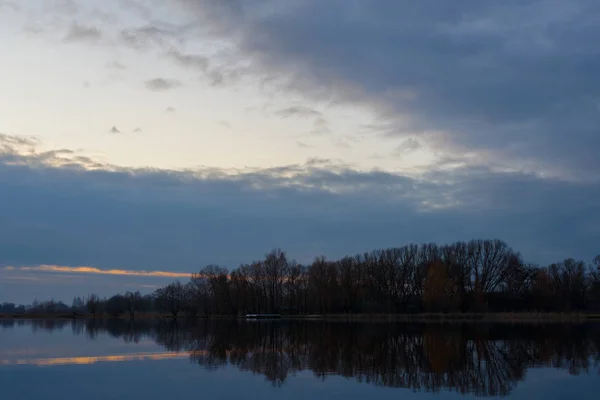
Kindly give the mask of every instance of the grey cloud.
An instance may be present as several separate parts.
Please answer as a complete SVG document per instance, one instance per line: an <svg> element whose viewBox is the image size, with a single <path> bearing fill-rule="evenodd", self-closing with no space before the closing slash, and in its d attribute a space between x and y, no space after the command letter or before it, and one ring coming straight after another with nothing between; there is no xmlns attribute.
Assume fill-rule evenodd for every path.
<svg viewBox="0 0 600 400"><path fill-rule="evenodd" d="M122 70L126 70L127 68L126 66L120 63L115 61L107 65L107 68L112 69Z"/></svg>
<svg viewBox="0 0 600 400"><path fill-rule="evenodd" d="M596 150L600 145L598 104L600 97L600 58L595 39L600 36L600 3L594 0L576 0L565 2L538 0L510 0L499 2L470 0L440 4L437 0L412 1L408 0L346 1L293 0L275 8L270 0L261 0L216 2L198 0L185 2L185 6L199 8L216 30L237 42L244 54L261 64L267 72L302 76L308 78L295 88L310 93L314 88L330 87L338 98L370 105L379 111L392 126L390 133L409 136L416 132L439 131L445 139L437 144L457 153L464 149L489 152L509 165L532 164L538 168L555 169L566 175L599 179L600 161Z"/></svg>
<svg viewBox="0 0 600 400"><path fill-rule="evenodd" d="M6 9L14 11L20 11L20 8L18 4L12 1L5 0L1 0L3 1L0 1L0 11L3 11L1 10Z"/></svg>
<svg viewBox="0 0 600 400"><path fill-rule="evenodd" d="M47 10L57 11L63 14L70 15L75 15L79 9L77 5L74 0L57 0L52 2L45 2L46 4Z"/></svg>
<svg viewBox="0 0 600 400"><path fill-rule="evenodd" d="M123 43L138 50L149 48L156 46L163 47L168 47L171 40L180 41L178 33L152 25L147 25L142 27L125 29L120 32L120 38Z"/></svg>
<svg viewBox="0 0 600 400"><path fill-rule="evenodd" d="M123 132L120 130L115 126L113 126L109 131L109 133L116 134L120 134Z"/></svg>
<svg viewBox="0 0 600 400"><path fill-rule="evenodd" d="M345 136L332 138L332 143L336 146L349 149L360 142L360 138L356 136L347 135Z"/></svg>
<svg viewBox="0 0 600 400"><path fill-rule="evenodd" d="M296 118L313 119L313 128L310 133L316 135L321 135L331 133L328 122L320 111L310 107L302 105L295 105L276 110L273 115L283 118Z"/></svg>
<svg viewBox="0 0 600 400"><path fill-rule="evenodd" d="M208 81L212 86L221 86L233 83L239 80L243 73L243 69L232 62L218 65L207 55L193 54L186 54L175 48L171 48L165 53L165 57L172 60L177 64L185 68L199 71Z"/></svg>
<svg viewBox="0 0 600 400"><path fill-rule="evenodd" d="M169 113L173 113L177 111L176 110L174 107L167 107L165 111L165 112Z"/></svg>
<svg viewBox="0 0 600 400"><path fill-rule="evenodd" d="M296 144L299 148L308 149L310 149L316 147L313 145L311 145L301 141L297 141Z"/></svg>
<svg viewBox="0 0 600 400"><path fill-rule="evenodd" d="M157 78L150 80L146 81L145 84L146 88L153 91L165 91L169 90L174 89L182 85L180 81L172 79Z"/></svg>
<svg viewBox="0 0 600 400"><path fill-rule="evenodd" d="M393 153L393 155L400 156L417 150L421 148L422 146L420 142L414 138L409 138L404 140L401 144L397 146Z"/></svg>
<svg viewBox="0 0 600 400"><path fill-rule="evenodd" d="M143 18L147 19L151 18L152 14L150 9L142 4L143 3L133 0L119 0L119 4L121 7L123 9L131 11Z"/></svg>
<svg viewBox="0 0 600 400"><path fill-rule="evenodd" d="M8 151L14 147L12 146L35 146L39 144L39 140L33 137L19 136L6 134L4 133L0 133L0 144L5 149L2 151Z"/></svg>
<svg viewBox="0 0 600 400"><path fill-rule="evenodd" d="M184 172L155 169L130 169L95 163L82 157L82 164L68 150L38 154L0 151L0 182L4 195L0 197L0 254L5 265L58 264L133 269L164 270L173 266L182 271L192 271L204 264L215 262L230 266L259 257L270 248L281 247L304 263L319 254L334 257L370 249L426 241L446 242L477 237L501 237L521 251L528 260L546 262L569 256L591 259L597 251L597 232L592 229L600 224L599 186L540 179L522 174L493 172L486 168L431 172L421 180L379 171L361 172L327 159L314 158L301 165L291 165L267 169L243 170L235 174L215 168Z"/></svg>
<svg viewBox="0 0 600 400"><path fill-rule="evenodd" d="M322 135L327 134L331 132L328 121L324 118L324 117L320 116L316 118L315 119L313 125L313 129L310 133L317 135Z"/></svg>
<svg viewBox="0 0 600 400"><path fill-rule="evenodd" d="M43 33L46 32L45 29L42 28L38 25L36 25L30 22L29 22L23 27L23 31L28 34L33 35L38 35Z"/></svg>
<svg viewBox="0 0 600 400"><path fill-rule="evenodd" d="M310 118L321 117L322 113L319 111L309 107L305 106L301 106L297 105L298 106L292 106L288 107L275 111L275 115L285 118L295 117L306 118L306 117Z"/></svg>
<svg viewBox="0 0 600 400"><path fill-rule="evenodd" d="M102 37L102 33L98 27L90 26L80 25L76 23L70 26L70 28L67 34L64 39L65 42L86 42L95 43L99 41Z"/></svg>
<svg viewBox="0 0 600 400"><path fill-rule="evenodd" d="M168 57L175 61L184 67L195 68L199 69L204 72L208 70L210 63L209 57L203 55L191 54L182 54L179 50L175 49L171 49L166 53Z"/></svg>

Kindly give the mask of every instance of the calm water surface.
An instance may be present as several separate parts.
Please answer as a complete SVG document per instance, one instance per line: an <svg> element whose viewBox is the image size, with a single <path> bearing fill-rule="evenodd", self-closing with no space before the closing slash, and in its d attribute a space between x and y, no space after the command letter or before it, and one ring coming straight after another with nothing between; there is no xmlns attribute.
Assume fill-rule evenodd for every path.
<svg viewBox="0 0 600 400"><path fill-rule="evenodd" d="M139 399L192 398L215 399L456 399L503 396L510 399L600 399L600 324L560 325L423 324L272 321L211 321L191 322L63 321L52 320L10 321L0 321L0 398L4 400L21 399Z"/></svg>

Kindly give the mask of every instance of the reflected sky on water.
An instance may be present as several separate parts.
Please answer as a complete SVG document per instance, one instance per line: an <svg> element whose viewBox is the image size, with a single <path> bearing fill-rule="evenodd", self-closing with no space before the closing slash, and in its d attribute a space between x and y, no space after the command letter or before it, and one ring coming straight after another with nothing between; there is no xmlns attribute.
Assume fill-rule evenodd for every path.
<svg viewBox="0 0 600 400"><path fill-rule="evenodd" d="M150 399L198 397L220 399L302 399L306 398L345 399L457 399L501 396L511 399L549 398L597 399L600 389L600 323L533 325L362 323L312 321L246 321L240 320L184 321L64 320L0 320L0 389L3 399Z"/></svg>

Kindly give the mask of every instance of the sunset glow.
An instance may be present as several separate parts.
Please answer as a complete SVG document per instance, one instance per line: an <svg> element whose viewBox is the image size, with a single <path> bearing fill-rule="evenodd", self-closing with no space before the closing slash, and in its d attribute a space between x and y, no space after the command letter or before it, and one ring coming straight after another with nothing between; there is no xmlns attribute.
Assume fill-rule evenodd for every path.
<svg viewBox="0 0 600 400"><path fill-rule="evenodd" d="M9 272L17 271L36 272L63 273L89 274L102 275L128 276L137 277L149 277L172 278L188 278L192 275L189 273L162 271L139 271L115 269L110 269L108 270L85 266L76 267L72 267L52 265L40 265L42 266L30 267L14 267L12 266L4 267L3 270Z"/></svg>

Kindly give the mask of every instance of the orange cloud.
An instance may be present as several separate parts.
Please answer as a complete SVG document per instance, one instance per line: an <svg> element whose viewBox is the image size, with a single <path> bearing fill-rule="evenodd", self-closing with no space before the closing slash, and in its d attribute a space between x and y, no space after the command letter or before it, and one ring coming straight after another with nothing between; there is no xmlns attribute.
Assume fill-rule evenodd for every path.
<svg viewBox="0 0 600 400"><path fill-rule="evenodd" d="M52 265L39 265L41 266L29 267L13 267L11 266L2 268L3 271L11 272L14 271L42 272L59 273L79 273L84 274L107 275L125 276L144 277L177 278L191 278L191 273L160 271L136 271L132 270L110 269L109 270L86 266L72 267Z"/></svg>

